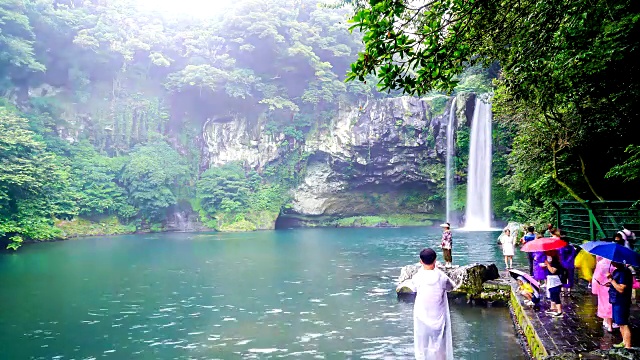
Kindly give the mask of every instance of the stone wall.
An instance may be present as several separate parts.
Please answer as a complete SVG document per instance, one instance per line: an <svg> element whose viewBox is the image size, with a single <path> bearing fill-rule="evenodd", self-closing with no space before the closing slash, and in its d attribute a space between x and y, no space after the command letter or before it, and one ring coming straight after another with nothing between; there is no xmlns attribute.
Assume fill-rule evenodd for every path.
<svg viewBox="0 0 640 360"><path fill-rule="evenodd" d="M291 204L281 216L303 219L305 224L312 224L315 217L319 221L361 215L417 213L430 214L442 213L445 175L446 129L451 103L456 102L456 126L469 126L472 117L475 95L466 93L448 99L444 109L434 109L433 98L402 97L382 99L360 104L343 105L328 125L317 126L310 130L303 141L287 141L288 146L282 146L286 136L267 132L267 120L260 118L250 121L240 115L208 120L203 128L203 158L208 166L219 166L234 161L242 161L246 167L260 171L268 165L282 160L293 150L307 154L303 179L297 187L291 190ZM413 193L422 194L418 199Z"/></svg>

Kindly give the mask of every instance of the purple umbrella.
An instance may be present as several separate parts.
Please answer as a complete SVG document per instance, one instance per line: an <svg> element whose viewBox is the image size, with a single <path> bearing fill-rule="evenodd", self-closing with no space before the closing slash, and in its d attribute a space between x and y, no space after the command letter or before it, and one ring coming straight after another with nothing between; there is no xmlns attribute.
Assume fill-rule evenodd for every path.
<svg viewBox="0 0 640 360"><path fill-rule="evenodd" d="M514 269L510 269L512 270L509 270L510 275L515 279L516 279L521 276L522 277L526 280L538 291L540 291L540 285L538 281L537 281L527 273L524 272L519 270Z"/></svg>

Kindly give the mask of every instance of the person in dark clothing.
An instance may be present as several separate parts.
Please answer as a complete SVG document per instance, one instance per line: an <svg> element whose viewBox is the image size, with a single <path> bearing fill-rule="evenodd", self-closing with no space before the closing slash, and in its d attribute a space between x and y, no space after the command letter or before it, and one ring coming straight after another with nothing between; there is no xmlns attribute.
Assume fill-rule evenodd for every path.
<svg viewBox="0 0 640 360"><path fill-rule="evenodd" d="M613 322L619 326L623 338L623 342L613 346L618 347L631 348L631 332L629 324L629 319L631 303L631 297L633 281L632 273L626 265L620 263L612 262L616 269L607 275L609 290L609 300L612 305L612 312Z"/></svg>
<svg viewBox="0 0 640 360"><path fill-rule="evenodd" d="M521 244L524 244L528 242L536 239L536 236L534 232L534 227L530 225L527 229L527 233L525 234L521 240ZM529 252L531 253L527 253L527 255L529 262L529 272L531 276L534 276L534 253Z"/></svg>
<svg viewBox="0 0 640 360"><path fill-rule="evenodd" d="M540 265L546 268L546 283L548 295L551 302L550 308L546 313L554 317L562 317L563 315L560 296L561 290L566 272L561 263L557 251L546 251L547 258L544 264Z"/></svg>
<svg viewBox="0 0 640 360"><path fill-rule="evenodd" d="M620 233L616 233L614 236L614 242L621 246L625 246L625 241L621 234Z"/></svg>
<svg viewBox="0 0 640 360"><path fill-rule="evenodd" d="M559 249L559 257L563 267L564 267L567 272L566 277L566 281L563 281L563 294L570 297L572 288L574 284L575 276L575 259L577 252L574 246L569 244L563 248ZM564 240L568 243L567 239L560 237Z"/></svg>

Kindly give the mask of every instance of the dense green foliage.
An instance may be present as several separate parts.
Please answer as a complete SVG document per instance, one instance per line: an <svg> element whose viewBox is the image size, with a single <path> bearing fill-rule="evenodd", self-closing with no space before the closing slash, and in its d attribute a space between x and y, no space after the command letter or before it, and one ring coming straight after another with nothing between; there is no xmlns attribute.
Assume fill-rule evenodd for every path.
<svg viewBox="0 0 640 360"><path fill-rule="evenodd" d="M10 108L0 106L0 165L0 237L9 238L11 247L19 246L24 237L31 238L52 239L58 237L60 232L50 226L51 215L57 214L68 216L74 215L78 210L66 196L65 188L69 187L69 170L58 156L46 150L45 144L40 141L35 133L29 129L28 121Z"/></svg>
<svg viewBox="0 0 640 360"><path fill-rule="evenodd" d="M172 148L165 142L159 141L135 147L122 170L122 182L127 191L128 197L135 208L139 209L142 215L142 220L156 221L161 220L165 209L177 202L176 191L186 182L189 171L184 159Z"/></svg>
<svg viewBox="0 0 640 360"><path fill-rule="evenodd" d="M544 221L550 217L552 199L638 198L640 144L632 121L640 115L635 103L640 91L638 54L640 5L630 0L615 3L556 0L549 2L530 1L476 2L437 0L406 6L408 2L387 0L347 1L357 9L351 25L347 22L353 8L319 6L320 0L237 0L228 11L210 17L184 18L140 10L134 0L90 1L45 0L0 0L0 243L14 249L26 240L47 240L73 235L161 230L172 215L186 209L196 211L208 227L229 232L273 227L277 215L290 203L289 190L303 179L309 154L305 141L315 132L326 130L341 104L360 103L386 95L376 92L375 76L383 90L425 95L433 116L445 112L448 92L494 92L495 125L494 194L497 217ZM279 159L252 170L243 162L211 168L206 135L210 125L240 120L276 140ZM419 169L434 182L433 193L410 191L399 195L398 202L410 207L444 201L444 167L440 164L426 164ZM464 180L470 134L463 126L457 135L456 176ZM461 185L453 207L461 209L465 194ZM426 139L426 146L436 146L432 135Z"/></svg>
<svg viewBox="0 0 640 360"><path fill-rule="evenodd" d="M95 234L102 225L89 225L78 216L114 226L121 232L133 228L114 224L130 224L138 230L158 229L171 212L190 202L211 228L251 228L273 221L288 199L285 191L299 181L305 157L301 149L306 133L330 120L340 103L377 96L374 83L344 83L345 74L361 46L360 38L349 33L346 9L320 8L317 0L304 0L286 4L275 0L244 0L236 2L228 12L201 18L181 18L140 10L134 0L97 1L31 0L0 0L0 96L4 99L0 108L0 241L15 248L24 240L46 240L77 233L84 228ZM266 167L262 175L244 170L242 164L209 170L198 139L207 120L242 116L252 123L262 121L266 132L285 135L282 145L291 155Z"/></svg>
<svg viewBox="0 0 640 360"><path fill-rule="evenodd" d="M228 224L229 226L249 220L253 223L261 223L260 216L271 214L273 221L288 200L286 190L289 188L271 181L267 181L254 170L247 171L238 163L230 163L224 166L211 168L203 173L197 183L197 195L201 212L201 217L213 228L219 229Z"/></svg>
<svg viewBox="0 0 640 360"><path fill-rule="evenodd" d="M425 94L434 89L449 92L464 83L474 83L471 77L461 82L459 76L468 66L501 67L499 77L494 81L496 118L513 138L507 169L499 185L505 187L514 202L505 209L518 220L539 222L548 221L552 212L551 202L555 199L571 198L581 201L588 199L636 199L640 197L637 184L638 137L633 123L640 115L637 99L640 94L640 64L637 60L640 49L640 3L630 0L613 2L580 0L472 2L448 0L418 1L369 0L355 1L356 11L351 21L354 28L363 32L365 47L352 67L349 79L362 79L373 74L378 75L380 89L400 89L409 94ZM500 158L499 167L507 165Z"/></svg>

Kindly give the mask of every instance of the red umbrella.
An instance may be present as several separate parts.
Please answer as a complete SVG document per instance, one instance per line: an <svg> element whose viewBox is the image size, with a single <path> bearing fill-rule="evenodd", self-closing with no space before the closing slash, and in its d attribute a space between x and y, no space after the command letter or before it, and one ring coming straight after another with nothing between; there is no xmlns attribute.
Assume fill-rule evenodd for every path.
<svg viewBox="0 0 640 360"><path fill-rule="evenodd" d="M526 243L522 246L521 250L525 252L537 252L553 250L561 249L567 245L567 243L559 238L551 237L553 238L541 238L530 241Z"/></svg>

